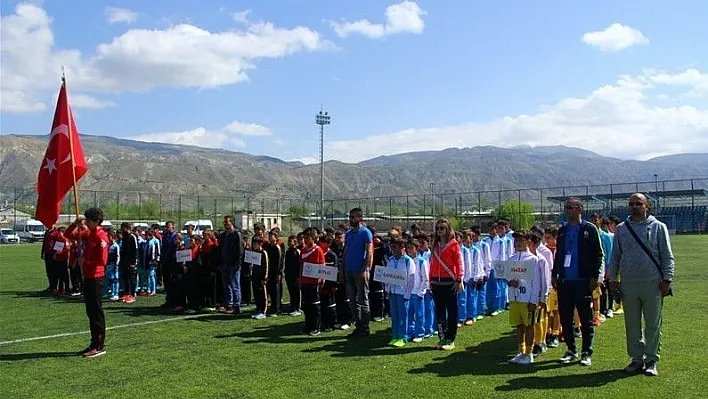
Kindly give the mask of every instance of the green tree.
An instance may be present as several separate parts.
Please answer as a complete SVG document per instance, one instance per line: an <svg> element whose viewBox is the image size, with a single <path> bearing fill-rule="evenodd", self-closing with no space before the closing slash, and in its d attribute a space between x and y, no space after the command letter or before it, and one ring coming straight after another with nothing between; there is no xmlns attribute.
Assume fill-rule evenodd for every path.
<svg viewBox="0 0 708 399"><path fill-rule="evenodd" d="M307 216L311 214L312 213L311 209L307 206L301 205L292 205L287 211L291 218L295 219L303 216Z"/></svg>
<svg viewBox="0 0 708 399"><path fill-rule="evenodd" d="M528 229L533 225L534 221L533 208L532 204L526 202L514 200L509 200L495 208L492 214L496 219L505 218L509 220L513 229Z"/></svg>

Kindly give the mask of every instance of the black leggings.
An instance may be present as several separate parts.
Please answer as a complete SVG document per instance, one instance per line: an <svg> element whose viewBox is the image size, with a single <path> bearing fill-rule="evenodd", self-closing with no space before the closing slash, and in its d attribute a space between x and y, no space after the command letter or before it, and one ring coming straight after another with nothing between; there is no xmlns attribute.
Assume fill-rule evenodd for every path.
<svg viewBox="0 0 708 399"><path fill-rule="evenodd" d="M434 300L437 323L438 333L440 340L445 340L454 341L456 338L458 317L457 294L452 285L437 285L431 285Z"/></svg>

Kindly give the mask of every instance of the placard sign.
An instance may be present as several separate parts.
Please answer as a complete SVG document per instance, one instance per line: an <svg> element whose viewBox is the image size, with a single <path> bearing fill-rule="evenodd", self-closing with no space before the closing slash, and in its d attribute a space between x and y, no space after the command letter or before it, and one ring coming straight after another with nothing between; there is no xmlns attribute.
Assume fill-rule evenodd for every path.
<svg viewBox="0 0 708 399"><path fill-rule="evenodd" d="M492 267L494 271L495 277L497 279L506 279L506 267L507 261L503 261L497 260L496 261L492 261Z"/></svg>
<svg viewBox="0 0 708 399"><path fill-rule="evenodd" d="M377 265L374 270L374 280L382 283L405 287L407 283L407 269L396 269Z"/></svg>
<svg viewBox="0 0 708 399"><path fill-rule="evenodd" d="M508 280L516 280L528 282L533 280L537 263L533 258L521 261L516 260L498 261L495 264L495 272L496 278L502 278ZM502 270L501 275L504 277L501 277L497 270Z"/></svg>
<svg viewBox="0 0 708 399"><path fill-rule="evenodd" d="M305 262L303 265L303 277L308 277L316 279L322 279L330 281L337 281L338 272L337 268L333 266L329 266L322 264L314 264Z"/></svg>
<svg viewBox="0 0 708 399"><path fill-rule="evenodd" d="M64 249L65 243L60 241L56 241L54 245L53 250L57 252L61 252Z"/></svg>
<svg viewBox="0 0 708 399"><path fill-rule="evenodd" d="M247 263L255 265L259 265L261 264L261 260L262 254L259 252L252 251L250 250L246 250L244 254L244 262Z"/></svg>
<svg viewBox="0 0 708 399"><path fill-rule="evenodd" d="M192 254L191 250L186 249L188 250L180 250L176 251L176 261L179 263L184 262L188 262L192 261Z"/></svg>

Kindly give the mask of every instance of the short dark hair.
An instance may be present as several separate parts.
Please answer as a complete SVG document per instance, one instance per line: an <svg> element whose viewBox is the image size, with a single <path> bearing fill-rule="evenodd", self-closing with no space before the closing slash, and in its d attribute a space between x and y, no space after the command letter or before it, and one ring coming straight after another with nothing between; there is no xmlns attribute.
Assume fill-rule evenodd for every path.
<svg viewBox="0 0 708 399"><path fill-rule="evenodd" d="M539 231L531 231L528 235L528 239L536 245L538 245L541 243L542 239L542 237Z"/></svg>
<svg viewBox="0 0 708 399"><path fill-rule="evenodd" d="M526 230L521 229L523 230L518 230L513 232L512 236L514 239L521 238L529 240L529 232Z"/></svg>
<svg viewBox="0 0 708 399"><path fill-rule="evenodd" d="M481 230L479 226L472 226L470 229L470 231L477 235L479 235L481 234Z"/></svg>
<svg viewBox="0 0 708 399"><path fill-rule="evenodd" d="M165 222L165 226L166 228L169 224L170 225L174 226L174 221L170 220L169 220Z"/></svg>
<svg viewBox="0 0 708 399"><path fill-rule="evenodd" d="M127 222L122 222L120 226L121 229L129 229L130 231L131 227L130 224Z"/></svg>
<svg viewBox="0 0 708 399"><path fill-rule="evenodd" d="M97 223L97 224L101 224L104 220L104 216L103 211L99 208L94 207L87 209L84 214L84 217L88 220L90 220Z"/></svg>
<svg viewBox="0 0 708 399"><path fill-rule="evenodd" d="M295 235L291 235L288 237L288 241L293 240L297 240L297 236Z"/></svg>
<svg viewBox="0 0 708 399"><path fill-rule="evenodd" d="M558 228L554 225L552 225L545 229L545 234L547 234L553 237L557 237L558 235Z"/></svg>
<svg viewBox="0 0 708 399"><path fill-rule="evenodd" d="M620 223L620 219L615 215L610 215L608 218L610 223L611 222L614 223L616 225L618 225Z"/></svg>
<svg viewBox="0 0 708 399"><path fill-rule="evenodd" d="M402 238L398 237L394 237L396 238L392 238L390 242L390 245L395 245L403 247L405 247L405 242Z"/></svg>
<svg viewBox="0 0 708 399"><path fill-rule="evenodd" d="M363 212L361 208L358 207L352 208L349 213L349 214L356 217L361 218L363 217Z"/></svg>

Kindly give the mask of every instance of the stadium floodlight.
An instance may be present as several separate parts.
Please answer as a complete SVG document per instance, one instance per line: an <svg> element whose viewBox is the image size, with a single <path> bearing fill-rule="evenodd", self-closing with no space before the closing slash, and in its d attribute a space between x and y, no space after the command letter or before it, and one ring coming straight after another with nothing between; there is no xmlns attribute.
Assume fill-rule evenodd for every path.
<svg viewBox="0 0 708 399"><path fill-rule="evenodd" d="M319 214L320 218L320 229L324 231L324 125L331 125L331 116L325 111L321 110L315 115L316 123L320 128L320 198L320 210Z"/></svg>

